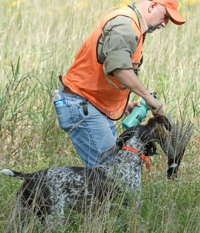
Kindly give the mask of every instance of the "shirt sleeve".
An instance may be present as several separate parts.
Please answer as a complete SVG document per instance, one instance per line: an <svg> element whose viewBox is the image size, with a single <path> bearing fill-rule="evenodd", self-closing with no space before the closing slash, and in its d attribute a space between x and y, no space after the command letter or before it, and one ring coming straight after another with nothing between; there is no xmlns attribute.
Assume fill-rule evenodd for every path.
<svg viewBox="0 0 200 233"><path fill-rule="evenodd" d="M135 51L138 43L138 38L136 33L131 26L132 20L131 18L124 16L117 16L117 17L109 21L104 27L102 36L99 41L98 48L98 50L99 60L103 60L105 63L105 73L108 75L112 75L112 72L116 69L133 69L131 58Z"/></svg>

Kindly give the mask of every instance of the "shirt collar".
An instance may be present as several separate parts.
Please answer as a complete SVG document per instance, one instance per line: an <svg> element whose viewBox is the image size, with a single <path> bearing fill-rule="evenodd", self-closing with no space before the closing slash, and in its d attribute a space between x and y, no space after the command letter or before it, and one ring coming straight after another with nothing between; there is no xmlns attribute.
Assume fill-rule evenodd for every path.
<svg viewBox="0 0 200 233"><path fill-rule="evenodd" d="M143 34L148 30L148 26L144 17L142 13L141 12L141 11L138 6L134 3L133 3L129 5L135 12L138 18L138 19L140 26L142 34Z"/></svg>

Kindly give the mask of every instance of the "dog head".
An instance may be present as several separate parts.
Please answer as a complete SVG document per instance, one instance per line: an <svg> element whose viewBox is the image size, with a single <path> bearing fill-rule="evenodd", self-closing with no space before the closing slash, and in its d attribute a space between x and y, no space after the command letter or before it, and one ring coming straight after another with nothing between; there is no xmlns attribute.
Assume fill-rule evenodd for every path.
<svg viewBox="0 0 200 233"><path fill-rule="evenodd" d="M129 139L136 135L137 135L138 139L142 142L144 146L143 153L147 156L151 156L155 154L157 149L156 146L156 142L160 142L159 143L167 141L168 137L169 137L169 133L171 129L171 125L168 119L164 116L159 116L161 117L154 117L150 118L146 125L139 125L131 127L123 132L118 138L116 142L117 147L120 149L126 144Z"/></svg>
<svg viewBox="0 0 200 233"><path fill-rule="evenodd" d="M156 142L159 144L163 151L168 157L168 166L167 175L168 179L173 179L173 177L177 175L177 171L179 167L180 163L185 151L186 146L190 140L192 133L192 127L193 125L189 122L184 121L173 123L172 119L169 117L162 115L162 116L150 118L146 125L140 125L132 127L123 132L117 140L116 144L120 150L126 142L136 134L138 135L140 139L144 144L144 154L148 156L156 154Z"/></svg>

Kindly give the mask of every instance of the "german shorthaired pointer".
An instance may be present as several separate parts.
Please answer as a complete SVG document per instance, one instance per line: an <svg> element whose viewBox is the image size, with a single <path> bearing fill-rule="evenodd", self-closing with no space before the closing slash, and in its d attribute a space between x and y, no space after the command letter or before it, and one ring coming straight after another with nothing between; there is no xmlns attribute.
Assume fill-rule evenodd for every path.
<svg viewBox="0 0 200 233"><path fill-rule="evenodd" d="M92 203L101 202L109 192L111 196L117 190L141 191L141 175L142 165L144 162L148 168L149 164L146 156L154 155L156 151L156 147L155 142L159 143L161 147L168 157L168 168L167 175L171 180L174 173L176 174L178 168L186 146L190 139L192 132L192 125L189 123L183 124L180 128L178 124L170 124L166 117L163 116L155 118L151 118L146 125L140 125L130 128L123 132L117 140L116 145L107 152L108 156L112 156L112 160L106 161L100 165L91 169L80 167L67 167L49 168L44 170L40 170L33 173L23 173L7 169L1 171L2 174L21 179L23 182L17 194L17 200L15 208L13 212L13 220L18 216L24 217L23 212L28 209L42 221L48 219L47 216L54 216L55 214L64 217L64 206L74 206L77 202L88 199Z"/></svg>

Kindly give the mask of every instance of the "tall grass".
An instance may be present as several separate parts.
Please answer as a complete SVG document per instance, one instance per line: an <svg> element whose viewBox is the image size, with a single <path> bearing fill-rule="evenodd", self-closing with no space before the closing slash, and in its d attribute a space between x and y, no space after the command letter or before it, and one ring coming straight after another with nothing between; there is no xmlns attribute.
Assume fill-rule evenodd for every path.
<svg viewBox="0 0 200 233"><path fill-rule="evenodd" d="M66 1L60 0L35 0L31 1L25 0L3 0L0 9L0 45L1 49L0 60L0 169L9 168L28 172L52 166L71 165L82 165L71 144L66 134L57 127L55 114L52 102L52 91L59 86L58 75L65 73L72 62L77 51L86 37L108 8L126 3L118 0L107 1L87 0L70 0ZM174 182L166 181L166 171L167 165L166 158L161 152L151 160L151 171L143 170L143 184L141 214L135 214L132 209L124 212L123 221L127 223L126 232L153 232L157 233L166 232L181 233L191 232L198 233L200 228L200 183L199 179L200 171L199 167L200 159L199 151L200 145L199 127L200 103L200 83L199 79L200 67L200 51L199 40L200 36L199 5L189 1L182 0L181 10L187 20L186 24L179 27L169 23L166 29L162 29L147 35L144 47L144 63L139 77L149 90L157 92L158 98L164 103L166 112L172 115L176 119L180 119L185 116L194 123L194 134L191 142L186 151L179 173L179 178ZM105 215L99 213L95 215L88 213L84 216L66 209L67 218L64 232L124 232L123 227L119 226L114 211ZM20 184L19 181L5 177L0 177L0 233L6 231L15 199L15 194ZM38 223L34 223L27 232L43 232L42 226ZM119 131L123 130L118 122ZM138 98L133 94L134 99Z"/></svg>

